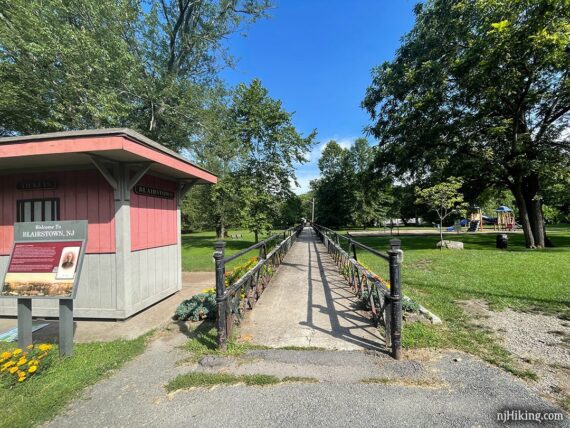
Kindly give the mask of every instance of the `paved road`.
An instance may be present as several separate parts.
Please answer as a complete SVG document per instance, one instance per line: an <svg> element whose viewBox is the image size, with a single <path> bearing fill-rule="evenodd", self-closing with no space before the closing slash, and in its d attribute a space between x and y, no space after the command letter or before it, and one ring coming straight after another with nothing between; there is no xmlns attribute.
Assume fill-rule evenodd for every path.
<svg viewBox="0 0 570 428"><path fill-rule="evenodd" d="M271 283L259 300L254 310L249 312L241 330L243 337L250 337L254 343L275 347L294 346L310 346L341 350L384 349L384 342L377 329L372 325L369 320L354 310L355 296L324 247L310 228L305 228L298 240L292 247Z"/></svg>
<svg viewBox="0 0 570 428"><path fill-rule="evenodd" d="M182 333L172 332L153 341L146 352L128 364L113 376L88 389L48 426L53 427L164 427L187 426L214 427L372 427L448 427L537 426L533 424L503 424L497 422L497 413L505 409L523 409L535 411L560 411L533 394L524 383L501 370L464 355L455 353L436 354L415 360L395 361L381 354L358 351L254 351L238 360L208 357L199 364L183 364L188 355L180 346L186 338ZM313 376L318 383L285 383L267 387L221 386L210 389L197 389L167 394L162 386L177 375L191 371L273 374L282 377L288 375ZM385 383L367 383L362 380L379 377ZM569 426L568 419L551 425L545 424L540 426Z"/></svg>

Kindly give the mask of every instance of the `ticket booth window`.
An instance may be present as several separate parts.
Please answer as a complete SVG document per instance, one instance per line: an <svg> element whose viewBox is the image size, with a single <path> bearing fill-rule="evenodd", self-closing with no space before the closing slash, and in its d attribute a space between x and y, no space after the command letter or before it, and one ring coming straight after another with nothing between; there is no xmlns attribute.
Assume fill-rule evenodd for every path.
<svg viewBox="0 0 570 428"><path fill-rule="evenodd" d="M56 221L60 220L59 216L60 214L59 203L59 199L35 199L33 200L21 200L17 201L17 222L50 221Z"/></svg>

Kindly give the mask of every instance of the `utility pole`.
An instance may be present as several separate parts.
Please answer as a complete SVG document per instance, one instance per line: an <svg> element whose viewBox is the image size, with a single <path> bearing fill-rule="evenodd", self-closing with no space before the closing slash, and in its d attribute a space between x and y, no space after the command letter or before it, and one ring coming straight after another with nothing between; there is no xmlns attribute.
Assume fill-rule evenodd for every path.
<svg viewBox="0 0 570 428"><path fill-rule="evenodd" d="M314 216L315 202L315 198L313 198L312 201L312 217L311 222L314 223Z"/></svg>

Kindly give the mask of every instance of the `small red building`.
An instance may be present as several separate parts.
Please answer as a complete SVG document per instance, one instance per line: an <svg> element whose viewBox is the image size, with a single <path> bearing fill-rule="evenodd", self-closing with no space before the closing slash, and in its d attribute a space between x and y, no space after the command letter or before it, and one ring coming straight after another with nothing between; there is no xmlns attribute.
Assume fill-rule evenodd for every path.
<svg viewBox="0 0 570 428"><path fill-rule="evenodd" d="M216 183L215 176L165 147L129 129L108 129L64 132L21 137L0 138L0 276L5 273L13 241L13 223L24 221L88 220L88 241L75 303L75 317L124 319L181 289L181 267L180 202L190 187L196 184ZM58 316L57 301L39 300L34 303L34 316ZM16 315L16 299L0 299L0 315Z"/></svg>

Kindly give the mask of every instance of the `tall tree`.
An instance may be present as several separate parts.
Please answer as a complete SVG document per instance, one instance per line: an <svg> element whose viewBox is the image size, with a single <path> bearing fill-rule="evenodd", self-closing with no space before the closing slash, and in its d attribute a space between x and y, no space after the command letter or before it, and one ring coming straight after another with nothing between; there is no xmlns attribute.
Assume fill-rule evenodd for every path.
<svg viewBox="0 0 570 428"><path fill-rule="evenodd" d="M368 226L383 219L388 211L391 199L388 193L390 185L390 180L375 171L373 163L374 155L374 148L370 147L366 139L359 137L349 149L343 148L334 140L328 142L324 149L319 160L320 178L311 183L316 199L316 221L330 227L336 227L354 225L366 228Z"/></svg>
<svg viewBox="0 0 570 428"><path fill-rule="evenodd" d="M336 141L332 140L327 143L322 152L318 162L319 169L321 174L320 178L311 182L311 188L313 189L315 200L315 221L323 225L334 228L350 223L351 207L353 198L353 194L350 185L352 175L350 162L348 156L348 151L343 149Z"/></svg>
<svg viewBox="0 0 570 428"><path fill-rule="evenodd" d="M0 135L23 134L86 128L115 126L124 124L133 104L128 92L142 71L142 65L138 63L127 41L136 39L133 23L137 21L140 11L135 3L128 0L101 0L96 2L52 0L0 0L0 93Z"/></svg>
<svg viewBox="0 0 570 428"><path fill-rule="evenodd" d="M148 12L141 14L137 24L136 47L133 51L139 62L145 65L143 77L132 93L138 102L129 119L150 137L180 149L185 148L191 139L205 130L202 115L207 108L211 88L219 85L218 70L233 63L233 59L222 43L229 35L243 29L244 24L252 23L265 16L270 4L268 0L158 0L149 2Z"/></svg>
<svg viewBox="0 0 570 428"><path fill-rule="evenodd" d="M373 161L374 157L374 148L369 146L368 141L364 138L358 138L348 152L348 156L351 167L351 176L346 178L350 184L352 196L352 202L349 208L351 219L354 224L365 228L384 219L389 210L392 199L390 192L391 180L374 171Z"/></svg>
<svg viewBox="0 0 570 428"><path fill-rule="evenodd" d="M468 181L483 178L483 186L508 187L515 197L528 248L543 247L546 243L542 210L543 180L561 168L559 159L569 157L570 143L562 131L568 126L570 107L570 56L567 51L570 41L570 2L555 0L500 0L470 1L429 0L415 8L416 22L414 28L404 39L395 59L377 68L363 104L374 121L369 131L380 140L382 161L396 167L396 173L438 174L442 176L461 175Z"/></svg>
<svg viewBox="0 0 570 428"><path fill-rule="evenodd" d="M0 91L4 94L0 101L0 135L23 134L100 127L131 127L176 150L185 149L205 132L205 119L211 98L216 98L219 82L217 70L233 62L222 44L228 35L264 16L269 4L267 0L162 0L150 2L133 0L104 0L87 2L80 0L0 0Z"/></svg>
<svg viewBox="0 0 570 428"><path fill-rule="evenodd" d="M230 111L232 126L232 134L235 135L245 155L235 176L239 186L239 195L244 203L241 212L243 224L255 234L256 243L260 234L270 230L273 220L277 215L280 203L291 196L291 182L296 182L294 164L306 162L305 154L312 146L316 131L303 138L292 124L292 114L284 110L281 101L273 99L258 79L254 79L249 85L241 84L236 89Z"/></svg>

